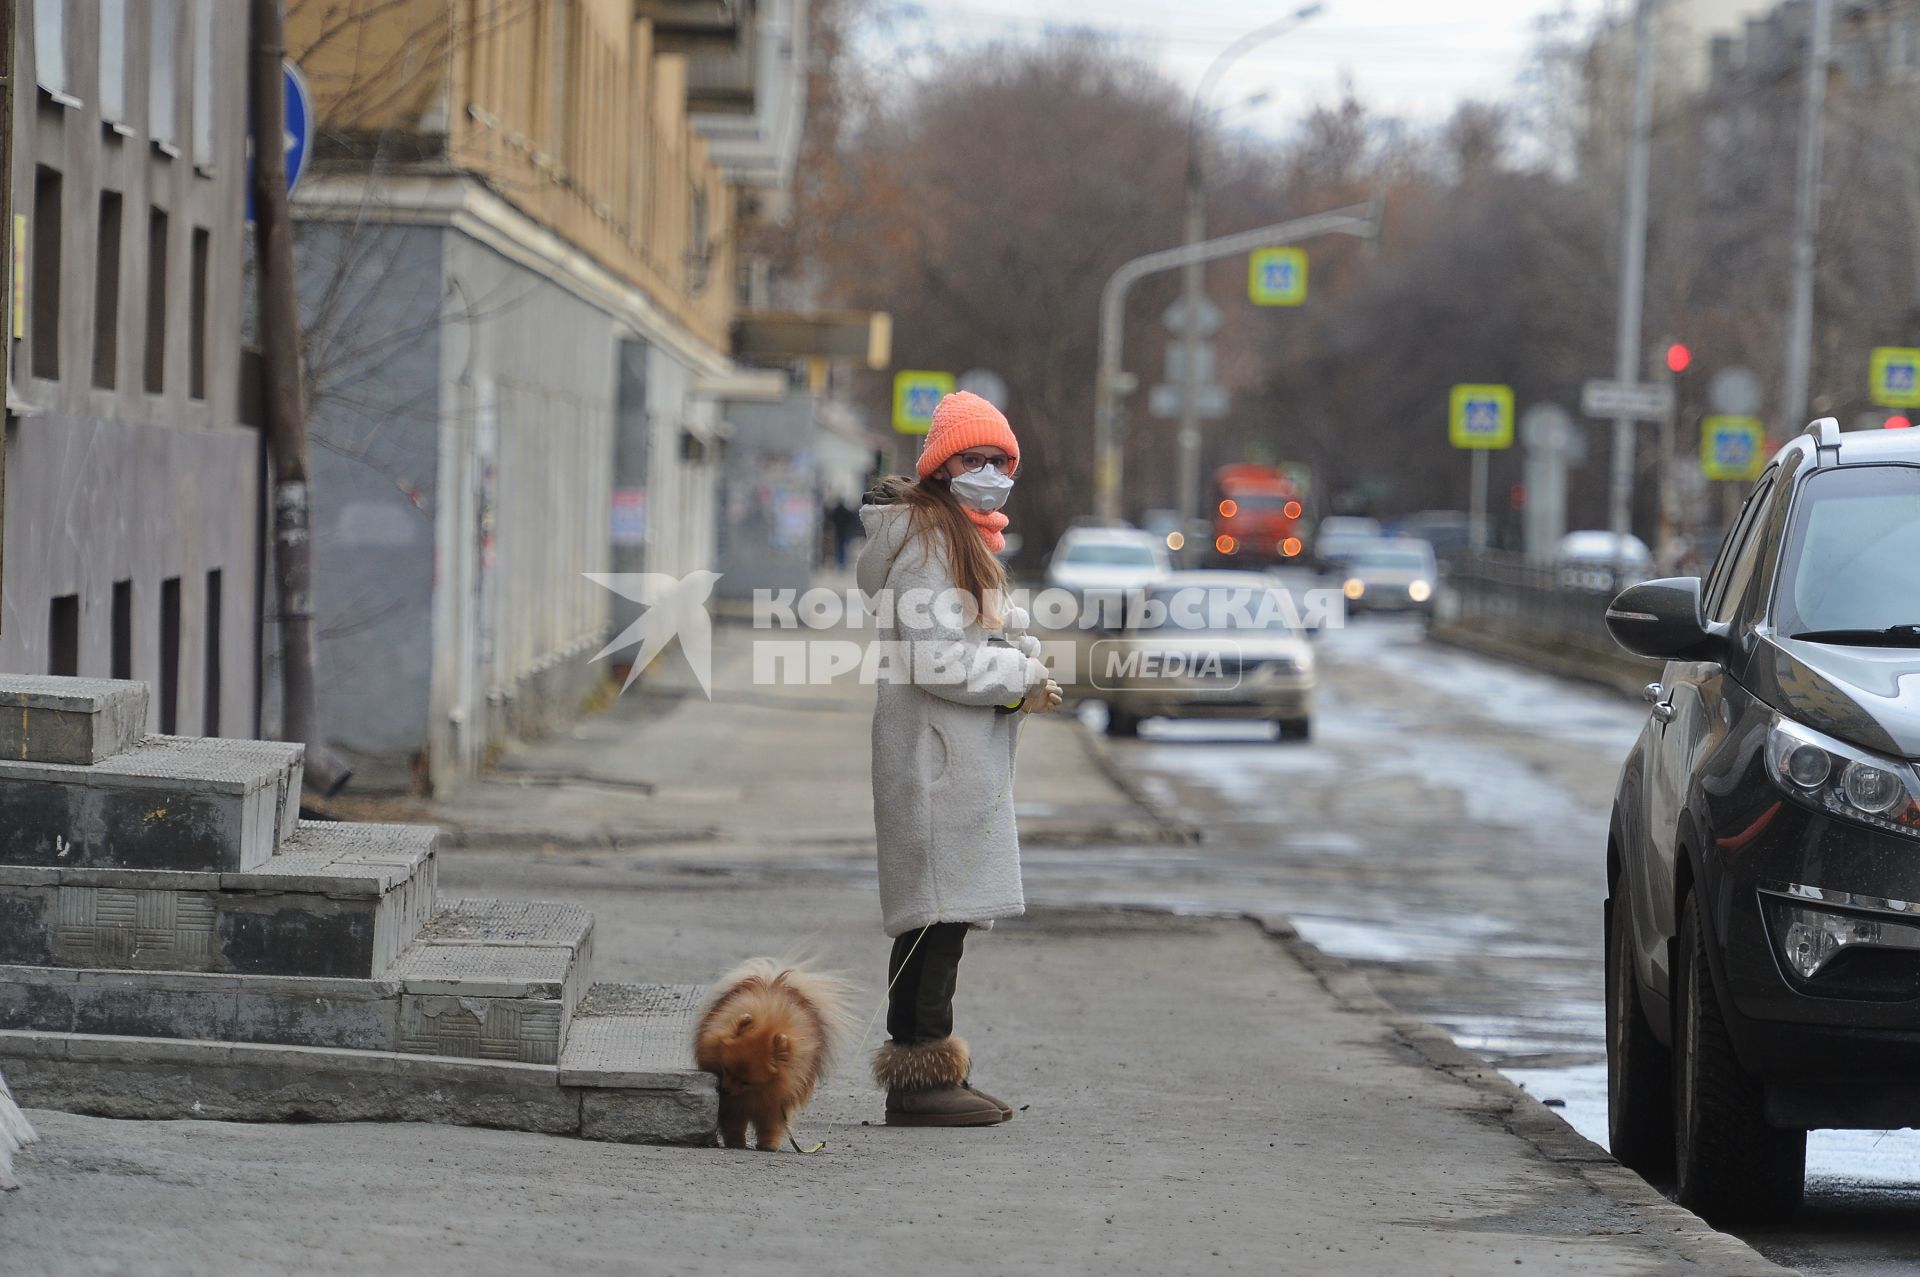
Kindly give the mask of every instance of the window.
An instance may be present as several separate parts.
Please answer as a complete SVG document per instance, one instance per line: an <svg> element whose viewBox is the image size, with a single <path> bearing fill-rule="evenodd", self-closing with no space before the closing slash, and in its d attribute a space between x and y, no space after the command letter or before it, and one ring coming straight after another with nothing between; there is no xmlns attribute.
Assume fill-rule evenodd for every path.
<svg viewBox="0 0 1920 1277"><path fill-rule="evenodd" d="M204 635L205 667L204 671L202 735L216 736L220 733L222 671L221 642L223 602L222 597L223 579L222 572L216 569L206 573L205 622Z"/></svg>
<svg viewBox="0 0 1920 1277"><path fill-rule="evenodd" d="M148 393L159 394L164 392L168 226L168 215L165 210L155 207L150 210L149 233L147 249L147 291L145 346L144 385Z"/></svg>
<svg viewBox="0 0 1920 1277"><path fill-rule="evenodd" d="M111 609L111 640L112 644L110 676L115 679L129 679L133 678L132 636L133 588L131 580L120 580L113 585Z"/></svg>
<svg viewBox="0 0 1920 1277"><path fill-rule="evenodd" d="M215 86L213 72L215 64L214 43L213 0L194 0L192 12L193 24L192 62L189 79L192 89L192 158L197 171L210 175L214 169L216 150Z"/></svg>
<svg viewBox="0 0 1920 1277"><path fill-rule="evenodd" d="M77 677L79 673L79 601L79 596L75 594L52 598L49 620L50 650L48 672L54 676Z"/></svg>
<svg viewBox="0 0 1920 1277"><path fill-rule="evenodd" d="M104 122L121 132L132 132L127 128L128 118L126 59L126 0L100 0L100 28L99 91L101 115Z"/></svg>
<svg viewBox="0 0 1920 1277"><path fill-rule="evenodd" d="M65 34L65 0L34 0L34 55L37 84L55 101L67 106L77 106L81 103L70 95Z"/></svg>
<svg viewBox="0 0 1920 1277"><path fill-rule="evenodd" d="M122 196L117 192L101 191L96 243L93 362L92 380L95 387L112 390L117 381L120 270L121 262Z"/></svg>
<svg viewBox="0 0 1920 1277"><path fill-rule="evenodd" d="M58 171L44 166L36 166L33 223L31 229L32 263L29 277L31 322L31 372L36 378L57 379L59 375L59 336L61 301L62 176Z"/></svg>
<svg viewBox="0 0 1920 1277"><path fill-rule="evenodd" d="M1722 593L1713 603L1710 619L1721 622L1730 621L1739 609L1761 565L1761 549L1767 540L1765 524L1775 477L1771 472L1763 477L1749 501L1737 542L1730 543L1731 563L1722 586Z"/></svg>
<svg viewBox="0 0 1920 1277"><path fill-rule="evenodd" d="M180 578L165 578L161 587L159 698L159 723L161 734L176 734L178 726L181 598Z"/></svg>
<svg viewBox="0 0 1920 1277"><path fill-rule="evenodd" d="M1877 631L1920 623L1920 490L1920 470L1905 465L1848 466L1816 473L1806 480L1781 562L1780 585L1775 597L1775 619L1781 632L1791 635L1812 631L1853 630Z"/></svg>
<svg viewBox="0 0 1920 1277"><path fill-rule="evenodd" d="M206 358L209 251L209 232L204 228L193 228L191 250L189 345L189 393L192 398L203 401L206 397Z"/></svg>
<svg viewBox="0 0 1920 1277"><path fill-rule="evenodd" d="M147 0L151 22L149 53L148 132L153 144L167 154L177 154L178 128L176 90L176 47L179 21L178 0Z"/></svg>

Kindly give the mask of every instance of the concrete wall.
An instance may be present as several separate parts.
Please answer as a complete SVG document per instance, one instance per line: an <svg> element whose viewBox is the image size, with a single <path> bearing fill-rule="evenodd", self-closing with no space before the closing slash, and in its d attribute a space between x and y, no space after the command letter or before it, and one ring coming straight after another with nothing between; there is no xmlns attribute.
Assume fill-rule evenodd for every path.
<svg viewBox="0 0 1920 1277"><path fill-rule="evenodd" d="M448 233L442 242L450 303L441 364L441 402L448 406L442 438L441 570L435 612L434 732L437 782L475 763L486 745L507 735L538 735L571 720L605 668L588 665L605 636L610 594L583 574L611 570L608 531L613 477L617 330L611 315L463 234Z"/></svg>
<svg viewBox="0 0 1920 1277"><path fill-rule="evenodd" d="M300 223L296 234L297 276L308 343L313 477L314 594L321 726L356 771L356 785L405 787L426 746L433 651L430 635L435 555L435 504L438 495L443 286L440 230L369 223Z"/></svg>
<svg viewBox="0 0 1920 1277"><path fill-rule="evenodd" d="M124 111L112 122L102 118L97 4L66 4L64 89L58 98L36 85L34 5L15 5L17 61L11 162L16 212L28 215L32 241L38 168L60 174L58 319L51 308L53 279L31 251L26 284L30 322L22 339L10 343L13 411L7 428L4 569L0 577L0 670L41 673L49 669L51 600L79 594L79 669L85 675L111 674L114 584L131 582L130 643L133 677L160 680L162 582L180 580L177 731L204 731L211 637L206 630L208 571L220 571L218 729L225 735L251 735L255 722L257 588L261 477L259 438L237 423L243 239L242 208L246 24L241 0L205 0L212 16L212 68L195 67L190 4L183 4L175 49L176 121L158 132L179 142L171 151L159 144L147 115L152 6L129 3ZM121 226L110 360L97 330L102 190L120 194ZM201 374L197 388L189 379L193 348L193 231L207 232ZM149 224L154 208L168 215L159 324L149 324ZM211 151L194 153L195 79L210 79ZM159 390L147 385L149 333L159 334ZM154 697L151 726L160 727L161 698Z"/></svg>
<svg viewBox="0 0 1920 1277"><path fill-rule="evenodd" d="M680 574L714 564L720 408L698 380L728 366L716 351L699 367L700 346L638 295L590 268L475 182L443 176L393 189L416 204L352 194L338 179L297 201L302 303L309 327L314 382L316 603L323 725L366 789L443 788L513 736L537 736L571 722L611 668L591 660L607 639L619 600L585 574L615 570L610 531L617 464L647 488L647 542L619 568ZM626 399L621 394L620 352L628 359Z"/></svg>

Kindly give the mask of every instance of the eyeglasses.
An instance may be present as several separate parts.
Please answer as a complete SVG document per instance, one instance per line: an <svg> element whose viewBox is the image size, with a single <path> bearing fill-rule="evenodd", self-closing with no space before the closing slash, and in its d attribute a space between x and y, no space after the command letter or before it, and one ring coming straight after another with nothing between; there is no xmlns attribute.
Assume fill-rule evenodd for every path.
<svg viewBox="0 0 1920 1277"><path fill-rule="evenodd" d="M1001 454L987 454L976 452L965 452L956 455L954 459L960 462L969 473L976 473L989 464L999 467L1001 473L1011 477L1017 467L1016 461Z"/></svg>

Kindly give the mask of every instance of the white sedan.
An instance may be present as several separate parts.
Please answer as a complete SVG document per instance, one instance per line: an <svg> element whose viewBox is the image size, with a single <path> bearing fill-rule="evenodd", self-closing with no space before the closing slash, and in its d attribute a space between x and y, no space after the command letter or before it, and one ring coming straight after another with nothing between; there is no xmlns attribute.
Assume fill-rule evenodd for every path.
<svg viewBox="0 0 1920 1277"><path fill-rule="evenodd" d="M1174 572L1151 587L1130 609L1127 624L1118 636L1094 644L1087 677L1108 705L1108 734L1134 736L1142 719L1153 716L1268 720L1277 723L1280 739L1306 739L1310 734L1315 673L1314 654L1300 626L1296 600L1269 576L1249 571Z"/></svg>

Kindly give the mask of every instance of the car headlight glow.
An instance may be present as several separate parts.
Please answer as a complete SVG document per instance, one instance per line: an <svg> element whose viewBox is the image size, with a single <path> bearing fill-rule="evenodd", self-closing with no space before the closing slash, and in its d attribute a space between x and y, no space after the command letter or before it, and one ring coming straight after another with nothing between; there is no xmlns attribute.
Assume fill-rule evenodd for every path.
<svg viewBox="0 0 1920 1277"><path fill-rule="evenodd" d="M1792 720L1776 715L1768 734L1766 749L1768 772L1785 791L1827 812L1920 840L1920 775L1909 762L1878 756L1823 735Z"/></svg>
<svg viewBox="0 0 1920 1277"><path fill-rule="evenodd" d="M1432 595L1432 586L1427 580L1415 580L1408 586L1408 594L1410 599L1415 602L1426 602Z"/></svg>
<svg viewBox="0 0 1920 1277"><path fill-rule="evenodd" d="M1350 578L1344 582L1343 592L1348 599L1357 600L1363 596L1366 588L1364 582L1357 578Z"/></svg>

